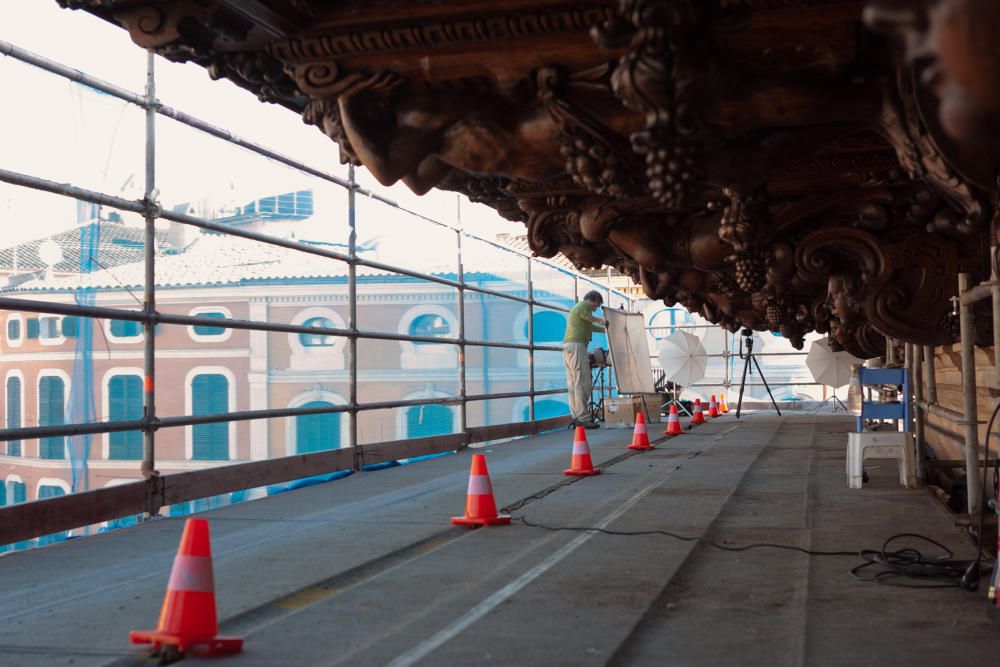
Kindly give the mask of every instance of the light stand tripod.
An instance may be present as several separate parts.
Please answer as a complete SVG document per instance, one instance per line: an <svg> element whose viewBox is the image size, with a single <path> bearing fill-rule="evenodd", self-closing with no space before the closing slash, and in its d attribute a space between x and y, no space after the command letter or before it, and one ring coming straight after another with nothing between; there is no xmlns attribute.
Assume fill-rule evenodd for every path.
<svg viewBox="0 0 1000 667"><path fill-rule="evenodd" d="M592 378L592 388L589 406L590 413L593 421L604 421L605 417L604 405L605 391L607 389L610 395L610 391L605 384L605 370L608 366L603 364L599 365L592 364L591 368ZM598 398L595 402L593 388L597 388L597 394Z"/></svg>
<svg viewBox="0 0 1000 667"><path fill-rule="evenodd" d="M737 420L740 417L745 387L746 378L751 362L755 365L767 391L773 406L779 416L782 416L765 378L759 363L753 355L753 331L748 328L744 328L741 333L742 335L739 354L740 358L745 360L744 368L740 385L739 395L736 414ZM746 351L744 355L744 346L746 346Z"/></svg>

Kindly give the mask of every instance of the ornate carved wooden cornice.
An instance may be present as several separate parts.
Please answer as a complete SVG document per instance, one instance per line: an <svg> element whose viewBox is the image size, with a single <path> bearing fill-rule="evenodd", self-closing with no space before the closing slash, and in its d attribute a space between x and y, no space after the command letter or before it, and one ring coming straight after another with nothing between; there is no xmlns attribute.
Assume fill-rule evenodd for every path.
<svg viewBox="0 0 1000 667"><path fill-rule="evenodd" d="M990 28L1000 28L1000 4L987 0L569 0L321 2L317 0L58 0L66 7L86 9L127 29L136 43L175 60L195 61L217 78L226 78L301 115L340 145L342 159L365 165L385 185L401 180L420 194L434 187L459 191L526 225L533 250L544 256L561 252L582 267L613 265L630 275L652 297L683 305L726 327L778 330L798 346L807 331L829 332L834 342L862 357L882 353L885 335L920 343L945 343L954 337L949 305L959 269L986 278L996 191L1000 61Z"/></svg>

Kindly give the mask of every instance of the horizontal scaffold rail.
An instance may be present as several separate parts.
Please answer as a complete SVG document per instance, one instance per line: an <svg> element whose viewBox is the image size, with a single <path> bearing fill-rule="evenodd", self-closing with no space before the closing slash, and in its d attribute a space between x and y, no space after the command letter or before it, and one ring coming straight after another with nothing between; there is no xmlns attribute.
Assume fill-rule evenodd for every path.
<svg viewBox="0 0 1000 667"><path fill-rule="evenodd" d="M150 479L19 504L0 507L0 544L14 543L50 534L142 513L148 509L148 497L157 499L156 511L162 506L344 470L357 470L364 466L458 450L474 443L532 435L563 427L569 422L569 416L537 421L469 428L466 433L460 433L378 443L251 462L239 463L193 471L155 476Z"/></svg>

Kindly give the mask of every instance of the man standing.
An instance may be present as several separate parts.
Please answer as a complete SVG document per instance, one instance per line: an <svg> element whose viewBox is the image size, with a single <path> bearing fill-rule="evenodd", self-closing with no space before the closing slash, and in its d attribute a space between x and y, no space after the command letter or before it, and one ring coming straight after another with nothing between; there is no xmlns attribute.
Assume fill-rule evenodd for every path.
<svg viewBox="0 0 1000 667"><path fill-rule="evenodd" d="M591 314L603 304L603 298L598 291L590 291L570 310L563 342L563 355L567 378L567 385L573 421L573 425L580 425L590 429L600 427L594 420L588 408L592 395L592 383L588 347L593 332L603 332L607 326L607 320L598 319Z"/></svg>

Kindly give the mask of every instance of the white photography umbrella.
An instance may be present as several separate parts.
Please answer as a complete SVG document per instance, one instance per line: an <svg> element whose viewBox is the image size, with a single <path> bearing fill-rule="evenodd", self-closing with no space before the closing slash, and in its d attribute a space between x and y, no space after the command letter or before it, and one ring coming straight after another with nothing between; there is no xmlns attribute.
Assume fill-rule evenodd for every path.
<svg viewBox="0 0 1000 667"><path fill-rule="evenodd" d="M832 399L846 409L837 397L835 392L836 388L849 384L851 376L851 366L863 362L845 351L835 352L829 348L829 337L815 340L811 346L806 358L806 364L816 382L830 386L834 391Z"/></svg>
<svg viewBox="0 0 1000 667"><path fill-rule="evenodd" d="M660 340L658 347L660 364L666 378L682 386L689 386L703 378L706 374L707 356L705 349L700 339L696 336L683 331L678 331Z"/></svg>

